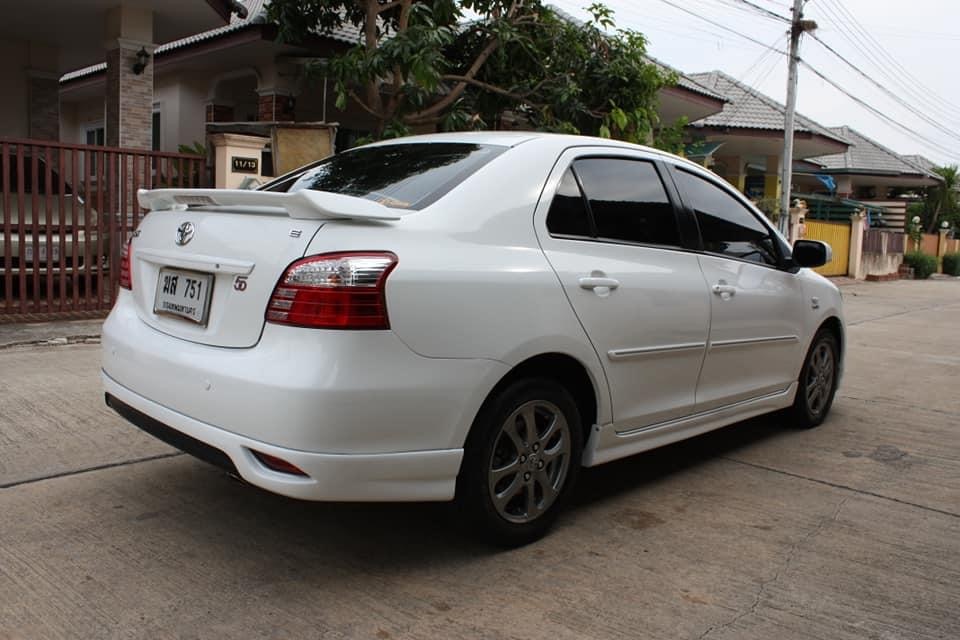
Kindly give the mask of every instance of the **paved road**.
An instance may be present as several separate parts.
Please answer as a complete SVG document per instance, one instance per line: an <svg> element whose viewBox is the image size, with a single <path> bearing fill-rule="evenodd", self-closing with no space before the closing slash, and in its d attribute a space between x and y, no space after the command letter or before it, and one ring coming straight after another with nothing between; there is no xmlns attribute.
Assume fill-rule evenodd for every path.
<svg viewBox="0 0 960 640"><path fill-rule="evenodd" d="M800 433L763 418L587 472L569 512L549 539L519 550L496 552L462 537L445 505L332 505L295 502L253 490L137 432L103 408L96 372L99 346L91 344L1 349L0 370L0 638L496 638L883 639L960 637L960 378L960 281L865 284L844 288L850 321L847 375L830 420L820 429Z"/></svg>

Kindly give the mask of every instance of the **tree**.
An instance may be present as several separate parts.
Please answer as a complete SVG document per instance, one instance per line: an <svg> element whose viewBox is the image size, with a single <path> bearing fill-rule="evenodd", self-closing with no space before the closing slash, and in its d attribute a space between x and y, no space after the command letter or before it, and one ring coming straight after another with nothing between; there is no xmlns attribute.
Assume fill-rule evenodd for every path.
<svg viewBox="0 0 960 640"><path fill-rule="evenodd" d="M538 0L271 0L268 17L278 25L281 40L297 43L349 23L364 34L361 42L313 68L334 82L338 108L343 109L351 101L375 121L374 137L406 135L413 127L435 126L442 130L505 128L509 126L614 137L632 142L660 143L674 150L680 145L683 122L663 126L655 110L657 91L677 80L646 60L646 41L640 33L616 29L612 12L602 5L591 6L592 21L580 24L561 16Z"/></svg>
<svg viewBox="0 0 960 640"><path fill-rule="evenodd" d="M930 189L928 195L929 206L931 213L928 231L933 232L938 222L946 220L952 224L956 224L960 208L958 204L958 167L958 165L935 167L933 171L943 178L943 182L939 185Z"/></svg>

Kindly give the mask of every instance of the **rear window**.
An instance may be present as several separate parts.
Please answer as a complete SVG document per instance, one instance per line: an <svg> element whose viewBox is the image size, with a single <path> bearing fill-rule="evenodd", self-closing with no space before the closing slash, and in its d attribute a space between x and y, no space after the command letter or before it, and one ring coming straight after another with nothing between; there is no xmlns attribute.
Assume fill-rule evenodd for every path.
<svg viewBox="0 0 960 640"><path fill-rule="evenodd" d="M267 186L267 190L292 192L308 189L360 197L375 201L389 207L418 210L430 205L508 148L503 146L462 143L411 143L360 148L332 156L309 167L304 171Z"/></svg>

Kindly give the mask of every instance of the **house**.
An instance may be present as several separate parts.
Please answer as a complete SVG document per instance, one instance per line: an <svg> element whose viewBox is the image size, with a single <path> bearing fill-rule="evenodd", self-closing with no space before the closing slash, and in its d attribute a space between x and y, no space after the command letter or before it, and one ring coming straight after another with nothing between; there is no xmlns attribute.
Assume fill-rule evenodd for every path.
<svg viewBox="0 0 960 640"><path fill-rule="evenodd" d="M688 74L691 80L725 99L722 110L692 122L687 129L692 142L708 148L711 152L706 160L713 170L751 198L778 198L781 192L780 175L784 144L785 106L718 70L713 72ZM800 159L844 152L850 144L843 136L800 114L796 114L793 158Z"/></svg>
<svg viewBox="0 0 960 640"><path fill-rule="evenodd" d="M175 151L180 146L204 142L208 133L227 130L264 135L264 128L257 123L276 122L307 122L338 123L337 146L342 148L374 128L372 119L353 102L341 110L336 107L333 92L322 78L308 78L305 65L314 60L339 53L360 40L360 32L349 24L299 47L276 42L277 29L266 20L266 0L245 0L246 16L234 15L229 24L158 45L152 57L154 89L150 132L153 149ZM106 80L106 65L99 63L64 74L60 88L62 139L77 143L102 143L104 116L102 97ZM725 99L680 74L678 85L661 90L659 101L662 121L671 123L681 117L702 118L721 109Z"/></svg>
<svg viewBox="0 0 960 640"><path fill-rule="evenodd" d="M874 220L887 228L903 229L907 206L917 199L916 191L939 184L942 178L919 162L897 153L849 126L830 128L832 132L850 142L850 146L841 153L808 158L804 168L798 168L794 178L794 187L796 192L820 194L855 200L866 205L883 209L882 220Z"/></svg>
<svg viewBox="0 0 960 640"><path fill-rule="evenodd" d="M157 40L167 41L225 25L234 10L243 10L231 0L146 0L135 3L75 0L57 3L53 11L50 3L17 3L16 8L5 11L0 26L0 74L5 88L4 99L0 104L0 137L61 140L61 120L58 79L66 72L81 66L102 62L104 79L98 95L103 142L116 146L149 147L153 86L152 66L137 67L139 60L149 58Z"/></svg>

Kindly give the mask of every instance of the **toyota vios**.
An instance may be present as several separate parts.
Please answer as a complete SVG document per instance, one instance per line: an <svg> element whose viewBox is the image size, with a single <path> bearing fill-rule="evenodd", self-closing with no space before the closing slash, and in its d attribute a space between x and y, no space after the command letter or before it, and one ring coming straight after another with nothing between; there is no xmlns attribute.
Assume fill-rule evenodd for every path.
<svg viewBox="0 0 960 640"><path fill-rule="evenodd" d="M778 409L804 428L824 421L841 375L844 335L840 293L832 283L808 269L830 260L829 246L808 240L789 245L742 195L697 164L651 149L608 140L529 133L477 133L423 136L368 145L326 159L275 180L258 191L158 190L139 193L140 203L150 210L123 255L120 295L103 329L103 377L107 403L134 425L271 492L311 501L459 501L465 515L501 544L519 544L535 539L549 528L582 467L598 465Z"/></svg>

